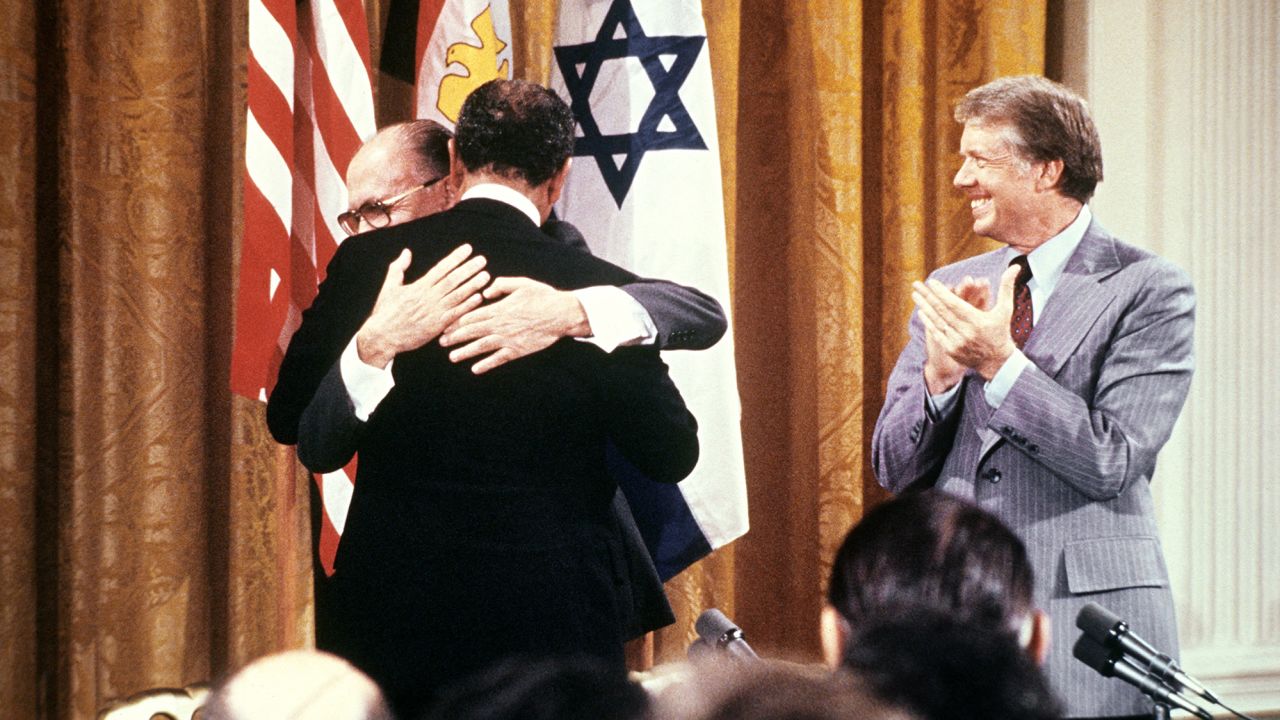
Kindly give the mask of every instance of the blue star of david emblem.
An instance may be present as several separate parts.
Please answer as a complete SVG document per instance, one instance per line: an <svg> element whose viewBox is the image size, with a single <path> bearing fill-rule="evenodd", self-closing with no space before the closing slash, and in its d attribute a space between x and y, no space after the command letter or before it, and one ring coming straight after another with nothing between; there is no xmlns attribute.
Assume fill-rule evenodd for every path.
<svg viewBox="0 0 1280 720"><path fill-rule="evenodd" d="M554 47L555 57L569 93L571 108L583 135L575 140L575 156L590 156L595 158L607 187L620 209L630 189L644 154L650 151L674 149L706 150L707 146L679 96L679 91L705 44L706 36L647 36L637 18L629 0L615 0L610 7L593 43ZM590 97L604 61L634 57L639 60L653 86L654 95L640 121L636 133L603 136L592 112ZM660 56L675 56L669 69L664 66ZM665 118L670 120L669 129L659 129ZM620 167L614 160L616 155L625 155ZM623 31L622 37L615 37L619 28Z"/></svg>

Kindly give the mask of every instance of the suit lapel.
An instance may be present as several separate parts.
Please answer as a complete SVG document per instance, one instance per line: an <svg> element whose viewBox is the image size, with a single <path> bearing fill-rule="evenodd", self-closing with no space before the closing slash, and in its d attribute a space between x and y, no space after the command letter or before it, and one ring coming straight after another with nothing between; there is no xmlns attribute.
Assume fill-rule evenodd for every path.
<svg viewBox="0 0 1280 720"><path fill-rule="evenodd" d="M972 370L967 377L972 386L966 390L965 401L968 405L966 414L974 424L974 429L981 442L980 459L1003 437L987 425L994 410L987 403L983 389L984 381ZM1003 273L1008 266L1005 252L997 251L990 254L990 264L982 273L989 281L992 294L991 302L994 306Z"/></svg>
<svg viewBox="0 0 1280 720"><path fill-rule="evenodd" d="M1056 376L1100 315L1115 299L1115 293L1101 281L1121 269L1113 238L1094 220L1091 224L1067 264L1043 311L1038 316L1024 352L1031 361L1050 378ZM987 405L979 380L973 392L966 393L971 403L969 416L974 420L981 443L979 462L1003 437L987 425L994 410ZM997 260L992 270L992 287L997 287L1005 265Z"/></svg>
<svg viewBox="0 0 1280 720"><path fill-rule="evenodd" d="M1056 376L1100 315L1115 299L1115 293L1101 282L1121 268L1113 239L1095 220L1089 226L1080 244L1070 258L1058 283L1036 322L1024 352L1040 370L1050 377Z"/></svg>

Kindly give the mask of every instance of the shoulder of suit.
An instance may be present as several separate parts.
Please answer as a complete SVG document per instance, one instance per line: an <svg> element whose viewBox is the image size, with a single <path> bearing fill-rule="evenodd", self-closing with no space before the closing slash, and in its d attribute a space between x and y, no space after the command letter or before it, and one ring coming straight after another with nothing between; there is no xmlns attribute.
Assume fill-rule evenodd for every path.
<svg viewBox="0 0 1280 720"><path fill-rule="evenodd" d="M1149 249L1130 244L1103 230L1097 239L1111 244L1120 267L1119 272L1131 277L1135 274L1145 278L1160 279L1163 285L1191 285L1189 274L1179 265Z"/></svg>
<svg viewBox="0 0 1280 720"><path fill-rule="evenodd" d="M930 277L934 277L950 284L958 281L967 275L978 277L985 277L990 271L993 266L1004 264L1004 258L1005 248L1000 248L974 256L943 266L930 273Z"/></svg>

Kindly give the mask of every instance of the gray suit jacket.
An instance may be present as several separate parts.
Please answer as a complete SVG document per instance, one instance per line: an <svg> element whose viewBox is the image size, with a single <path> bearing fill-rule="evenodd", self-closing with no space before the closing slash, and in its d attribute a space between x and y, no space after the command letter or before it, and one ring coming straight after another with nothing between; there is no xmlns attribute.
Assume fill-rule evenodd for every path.
<svg viewBox="0 0 1280 720"><path fill-rule="evenodd" d="M885 402L873 434L872 460L880 484L896 493L933 486L970 499L1000 517L1025 540L1035 571L1037 601L1053 620L1052 648L1045 670L1072 717L1148 713L1151 707L1137 691L1118 681L1104 678L1071 657L1076 615L1086 602L1096 601L1127 620L1134 631L1164 651L1177 655L1177 641L1172 599L1154 516L1149 484L1158 452L1168 438L1188 392L1193 366L1194 292L1185 272L1149 252L1122 243L1093 221L1033 328L1024 352L1031 361L998 409L985 402L982 378L972 372L963 380L955 409L935 423L925 409L923 325L913 314L909 341L890 377ZM1002 249L940 268L933 276L949 286L968 276L989 278L994 289L1007 264Z"/></svg>

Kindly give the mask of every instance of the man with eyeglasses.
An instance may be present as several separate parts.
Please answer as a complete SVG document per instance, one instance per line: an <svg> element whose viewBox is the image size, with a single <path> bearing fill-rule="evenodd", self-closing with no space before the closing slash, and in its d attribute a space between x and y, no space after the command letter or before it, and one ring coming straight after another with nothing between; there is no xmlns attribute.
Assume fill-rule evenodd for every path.
<svg viewBox="0 0 1280 720"><path fill-rule="evenodd" d="M618 587L627 564L611 504L616 490L606 459L616 452L653 480L674 483L690 472L698 456L696 426L653 347L620 347L609 353L583 342L559 341L518 361L476 373L431 340L478 303L477 294L492 274L535 278L549 286L575 288L636 283L635 275L549 239L540 232L568 172L573 116L554 92L525 82L492 81L471 94L460 117L454 178L379 204L392 216L386 228L352 237L341 245L285 356L268 408L269 423L278 440L301 439L300 458L316 465L305 448L310 437L341 447L340 467L358 449L361 463L325 604L331 617L318 644L347 658L384 686L402 716L413 717L441 685L510 653L586 653L621 671L626 608ZM434 215L396 223L397 208L429 200L435 188L464 190L457 206ZM419 175L386 199L435 178ZM368 222L362 201L358 228ZM470 257L469 243L485 257Z"/></svg>

